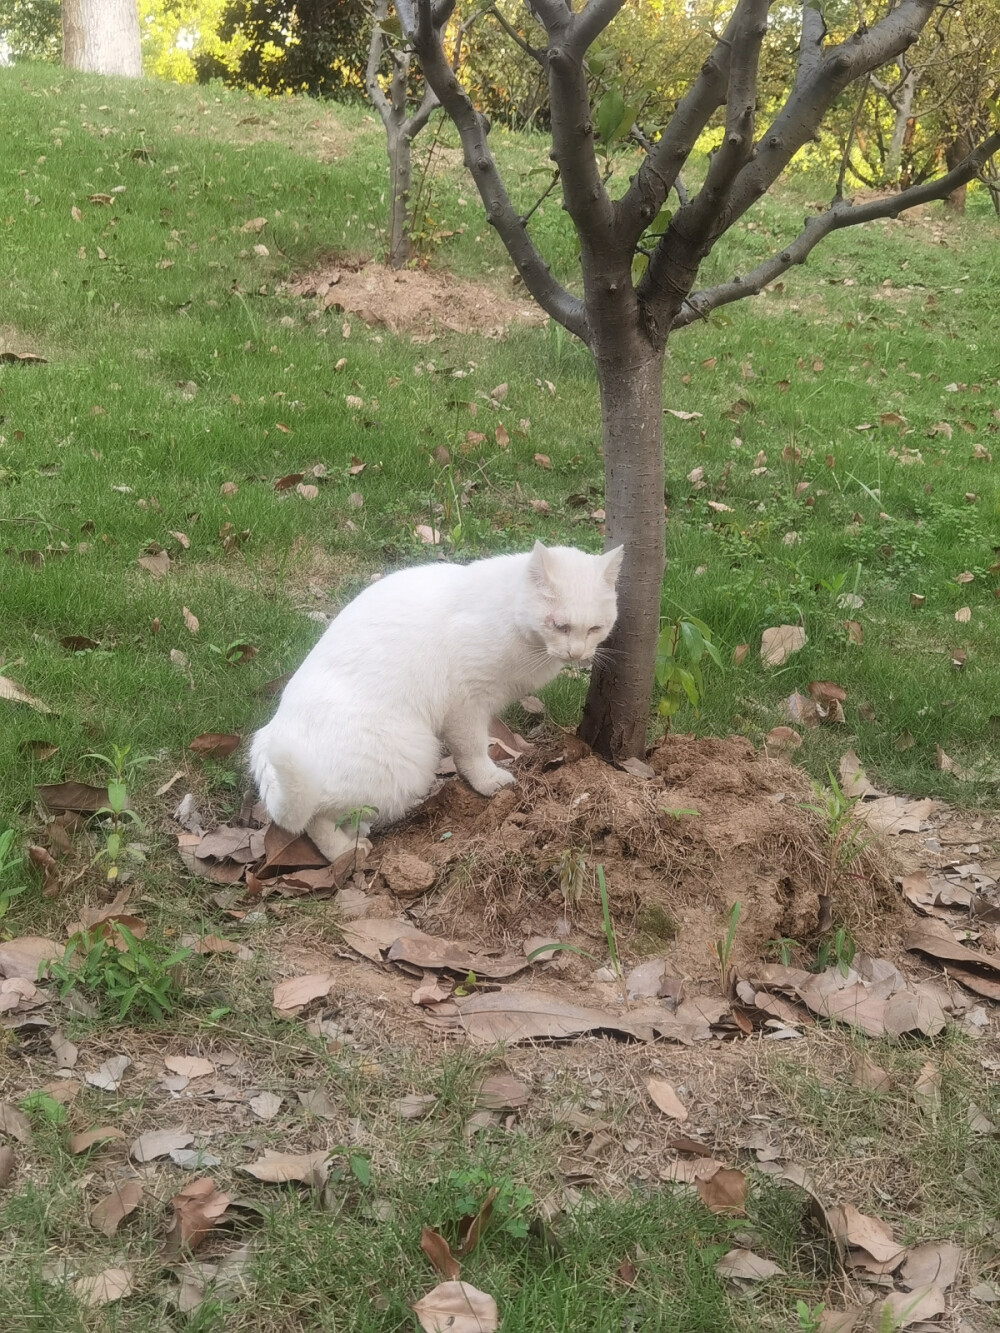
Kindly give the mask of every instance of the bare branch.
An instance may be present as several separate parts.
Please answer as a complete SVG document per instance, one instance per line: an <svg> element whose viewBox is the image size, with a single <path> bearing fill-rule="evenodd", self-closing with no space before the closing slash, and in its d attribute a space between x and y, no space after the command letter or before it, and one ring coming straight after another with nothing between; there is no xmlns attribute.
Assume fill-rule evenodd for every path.
<svg viewBox="0 0 1000 1333"><path fill-rule="evenodd" d="M411 140L416 137L425 126L433 113L441 105L433 89L426 85L423 97L419 106L406 121L403 126L403 134Z"/></svg>
<svg viewBox="0 0 1000 1333"><path fill-rule="evenodd" d="M822 46L828 31L820 7L808 4L803 5L800 41L796 72L796 83L813 75L822 62L823 56Z"/></svg>
<svg viewBox="0 0 1000 1333"><path fill-rule="evenodd" d="M532 242L506 191L487 142L489 123L477 110L449 64L431 0L396 0L396 7L405 31L420 60L425 79L458 129L464 152L465 163L473 178L485 208L488 221L496 228L528 291L548 314L585 342L589 340L589 331L582 301L564 288L551 274L548 266Z"/></svg>
<svg viewBox="0 0 1000 1333"><path fill-rule="evenodd" d="M378 81L378 72L381 61L384 41L384 33L380 25L387 16L388 10L388 0L376 0L373 17L366 73L366 88L370 98L384 125L388 125L391 113L391 106Z"/></svg>
<svg viewBox="0 0 1000 1333"><path fill-rule="evenodd" d="M786 247L746 275L691 295L670 326L672 332L706 316L713 310L757 293L794 265L803 263L817 244L834 231L880 219L897 217L899 213L919 205L944 198L979 175L990 158L1000 150L1000 133L994 133L950 172L929 182L859 205L838 201L823 214L806 219L804 230Z"/></svg>
<svg viewBox="0 0 1000 1333"><path fill-rule="evenodd" d="M685 162L712 115L725 100L729 77L731 49L739 11L732 17L723 34L703 64L698 77L678 104L667 126L641 165L629 188L615 205L620 226L636 240L660 210Z"/></svg>
<svg viewBox="0 0 1000 1333"><path fill-rule="evenodd" d="M593 42L611 23L623 6L625 0L587 0L585 6L574 16L570 29L569 44L576 53L582 57Z"/></svg>
<svg viewBox="0 0 1000 1333"><path fill-rule="evenodd" d="M511 40L531 58L544 68L546 64L546 56L544 52L530 45L506 19L497 7L493 5L488 10Z"/></svg>
<svg viewBox="0 0 1000 1333"><path fill-rule="evenodd" d="M787 101L759 142L754 158L742 169L731 197L730 224L768 190L801 146L818 133L824 116L836 96L849 84L901 54L918 39L938 0L900 0L899 4L870 30L859 32L815 59L815 49L804 63L801 49L797 79ZM803 0L803 30L815 28L814 10Z"/></svg>
<svg viewBox="0 0 1000 1333"><path fill-rule="evenodd" d="M840 201L843 197L843 191L847 170L850 164L851 151L869 89L869 84L871 80L870 76L864 81L843 151L834 194L834 201Z"/></svg>

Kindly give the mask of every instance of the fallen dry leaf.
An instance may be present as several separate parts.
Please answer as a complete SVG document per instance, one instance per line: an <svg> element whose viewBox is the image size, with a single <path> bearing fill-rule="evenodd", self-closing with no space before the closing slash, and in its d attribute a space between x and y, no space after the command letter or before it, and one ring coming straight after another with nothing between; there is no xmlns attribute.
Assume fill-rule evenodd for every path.
<svg viewBox="0 0 1000 1333"><path fill-rule="evenodd" d="M863 1251L879 1264L899 1264L907 1251L893 1239L890 1227L879 1219L861 1213L851 1204L831 1206L827 1211L827 1218L835 1241L845 1249Z"/></svg>
<svg viewBox="0 0 1000 1333"><path fill-rule="evenodd" d="M441 534L437 529L425 524L420 524L415 526L414 531L415 535L425 544L435 545L440 544L441 538Z"/></svg>
<svg viewBox="0 0 1000 1333"><path fill-rule="evenodd" d="M254 1115L259 1119L265 1121L272 1119L279 1112L283 1101L282 1097L272 1092L264 1091L251 1098L248 1103Z"/></svg>
<svg viewBox="0 0 1000 1333"><path fill-rule="evenodd" d="M937 1286L929 1285L908 1292L894 1291L878 1306L877 1326L885 1326L897 1330L907 1328L914 1324L935 1320L947 1311L947 1301L942 1291Z"/></svg>
<svg viewBox="0 0 1000 1333"><path fill-rule="evenodd" d="M563 1039L594 1031L608 1031L635 1037L639 1035L630 1023L619 1016L596 1009L573 1005L541 992L513 992L500 991L473 995L457 1002L460 1022L470 1039L479 1044L520 1041L540 1038Z"/></svg>
<svg viewBox="0 0 1000 1333"><path fill-rule="evenodd" d="M0 1132L16 1139L20 1142L25 1144L31 1141L31 1132L30 1123L24 1113L8 1103L0 1101Z"/></svg>
<svg viewBox="0 0 1000 1333"><path fill-rule="evenodd" d="M703 413L667 408L664 411L679 420L686 421L701 419Z"/></svg>
<svg viewBox="0 0 1000 1333"><path fill-rule="evenodd" d="M453 1255L447 1240L436 1231L425 1225L421 1229L420 1247L436 1271L451 1282L457 1280L460 1273L460 1265Z"/></svg>
<svg viewBox="0 0 1000 1333"><path fill-rule="evenodd" d="M14 1150L8 1145L1 1145L0 1150L0 1190L6 1189L11 1179L15 1164L15 1157Z"/></svg>
<svg viewBox="0 0 1000 1333"><path fill-rule="evenodd" d="M305 1154L285 1154L266 1150L262 1158L240 1169L265 1183L299 1182L315 1185L325 1182L329 1167L327 1150Z"/></svg>
<svg viewBox="0 0 1000 1333"><path fill-rule="evenodd" d="M235 751L241 743L242 737L238 734L204 733L192 739L187 748L202 757L223 758L227 757Z"/></svg>
<svg viewBox="0 0 1000 1333"><path fill-rule="evenodd" d="M678 1097L671 1084L663 1080L655 1078L649 1078L646 1083L647 1090L654 1104L667 1116L682 1123L687 1120L689 1113Z"/></svg>
<svg viewBox="0 0 1000 1333"><path fill-rule="evenodd" d="M110 1238L115 1234L122 1220L136 1209L143 1196L143 1189L141 1180L128 1180L115 1188L95 1205L91 1213L90 1224Z"/></svg>
<svg viewBox="0 0 1000 1333"><path fill-rule="evenodd" d="M913 1086L914 1099L921 1111L934 1123L940 1108L942 1080L941 1072L933 1062L928 1061L922 1066Z"/></svg>
<svg viewBox="0 0 1000 1333"><path fill-rule="evenodd" d="M165 1056L164 1061L165 1067L173 1073L182 1077L193 1079L207 1076L215 1073L215 1065L209 1060L201 1057L179 1056Z"/></svg>
<svg viewBox="0 0 1000 1333"><path fill-rule="evenodd" d="M855 1060L851 1082L854 1087L876 1092L888 1092L891 1088L891 1080L889 1074L867 1055L862 1055Z"/></svg>
<svg viewBox="0 0 1000 1333"><path fill-rule="evenodd" d="M170 1200L175 1214L165 1239L165 1252L168 1257L175 1257L183 1250L193 1251L199 1246L223 1217L231 1201L231 1196L219 1190L212 1178L202 1177L193 1181Z"/></svg>
<svg viewBox="0 0 1000 1333"><path fill-rule="evenodd" d="M168 1154L173 1149L188 1147L194 1140L194 1134L178 1127L146 1132L131 1144L130 1155L138 1162L145 1163Z"/></svg>
<svg viewBox="0 0 1000 1333"><path fill-rule="evenodd" d="M39 699L25 691L12 680L4 676L0 676L0 699L9 702L26 704L39 712L47 714L53 713L52 709Z"/></svg>
<svg viewBox="0 0 1000 1333"><path fill-rule="evenodd" d="M333 976L327 972L322 974L310 974L286 979L275 986L273 993L273 1006L280 1015L293 1015L314 1000L328 994L333 983Z"/></svg>
<svg viewBox="0 0 1000 1333"><path fill-rule="evenodd" d="M760 653L763 664L770 667L782 665L790 655L801 650L807 641L807 636L802 626L782 625L764 630L761 637Z"/></svg>
<svg viewBox="0 0 1000 1333"><path fill-rule="evenodd" d="M167 551L162 549L152 554L145 554L137 558L137 563L154 577L159 578L165 576L171 568L171 560Z"/></svg>
<svg viewBox="0 0 1000 1333"><path fill-rule="evenodd" d="M551 470L552 465L550 458L546 455L537 452L534 456L533 460L536 465L545 470Z"/></svg>
<svg viewBox="0 0 1000 1333"><path fill-rule="evenodd" d="M110 1058L101 1064L98 1069L84 1074L85 1081L90 1085L104 1091L113 1092L118 1090L126 1069L132 1064L132 1058L122 1055Z"/></svg>
<svg viewBox="0 0 1000 1333"><path fill-rule="evenodd" d="M520 1080L508 1075L493 1075L482 1079L476 1094L476 1103L479 1107L492 1110L513 1110L527 1105L530 1097L530 1088Z"/></svg>
<svg viewBox="0 0 1000 1333"><path fill-rule="evenodd" d="M723 1167L709 1176L695 1181L695 1187L704 1204L712 1213L724 1213L734 1215L742 1215L745 1209L746 1189L746 1177L740 1169Z"/></svg>
<svg viewBox="0 0 1000 1333"><path fill-rule="evenodd" d="M963 1257L963 1250L957 1245L946 1242L928 1242L909 1249L899 1275L899 1282L912 1290L931 1285L946 1291L956 1280Z"/></svg>
<svg viewBox="0 0 1000 1333"><path fill-rule="evenodd" d="M955 612L954 619L959 623L969 623L971 619L971 609L967 606L961 608Z"/></svg>
<svg viewBox="0 0 1000 1333"><path fill-rule="evenodd" d="M764 739L765 748L769 751L790 751L799 748L802 744L802 735L789 726L777 726L767 733Z"/></svg>
<svg viewBox="0 0 1000 1333"><path fill-rule="evenodd" d="M120 1129L113 1126L102 1126L73 1135L67 1142L67 1148L70 1153L75 1155L85 1151L94 1146L112 1140L124 1140L128 1136Z"/></svg>
<svg viewBox="0 0 1000 1333"><path fill-rule="evenodd" d="M776 1276L785 1275L785 1270L772 1261L761 1257L746 1249L732 1249L717 1262L716 1271L721 1277L753 1281L764 1281Z"/></svg>
<svg viewBox="0 0 1000 1333"><path fill-rule="evenodd" d="M106 787L99 787L73 781L63 783L39 785L35 787L36 794L52 813L70 812L90 814L108 806L108 795Z"/></svg>
<svg viewBox="0 0 1000 1333"><path fill-rule="evenodd" d="M424 1333L493 1333L499 1326L498 1310L494 1298L465 1282L449 1281L434 1288L412 1306Z"/></svg>
<svg viewBox="0 0 1000 1333"><path fill-rule="evenodd" d="M186 628L192 635L196 635L199 631L200 627L200 623L198 619L190 610L187 606L182 606L182 613Z"/></svg>
<svg viewBox="0 0 1000 1333"><path fill-rule="evenodd" d="M889 796L876 800L862 802L856 812L858 817L866 820L875 831L887 835L896 835L906 832L919 832L922 822L928 819L934 804L933 799L911 800L902 797Z"/></svg>
<svg viewBox="0 0 1000 1333"><path fill-rule="evenodd" d="M24 936L0 943L0 977L9 978L19 978L34 981L38 978L40 967L48 961L61 958L66 947L44 937L32 936Z"/></svg>
<svg viewBox="0 0 1000 1333"><path fill-rule="evenodd" d="M77 1278L72 1284L73 1295L83 1304L94 1307L115 1302L131 1294L133 1290L133 1276L129 1270L122 1268L107 1268L94 1276Z"/></svg>

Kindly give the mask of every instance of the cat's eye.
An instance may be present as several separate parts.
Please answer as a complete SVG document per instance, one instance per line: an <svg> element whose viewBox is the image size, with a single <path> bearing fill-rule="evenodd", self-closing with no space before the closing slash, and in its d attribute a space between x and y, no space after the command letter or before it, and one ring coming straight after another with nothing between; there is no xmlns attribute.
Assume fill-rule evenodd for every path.
<svg viewBox="0 0 1000 1333"><path fill-rule="evenodd" d="M553 622L553 629L558 633L568 633L570 629L569 623L559 623Z"/></svg>
<svg viewBox="0 0 1000 1333"><path fill-rule="evenodd" d="M588 635L592 635L601 633L603 627L599 626L592 626L588 631Z"/></svg>

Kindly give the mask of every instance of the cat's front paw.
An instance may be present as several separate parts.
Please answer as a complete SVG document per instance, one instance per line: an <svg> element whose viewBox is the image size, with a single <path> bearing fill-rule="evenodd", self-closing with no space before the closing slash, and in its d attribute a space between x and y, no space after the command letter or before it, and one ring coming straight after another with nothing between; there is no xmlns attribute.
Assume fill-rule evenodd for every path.
<svg viewBox="0 0 1000 1333"><path fill-rule="evenodd" d="M489 769L485 769L472 775L468 775L467 780L476 791L485 796L492 796L506 786L514 784L516 780L512 773L496 765L491 765Z"/></svg>

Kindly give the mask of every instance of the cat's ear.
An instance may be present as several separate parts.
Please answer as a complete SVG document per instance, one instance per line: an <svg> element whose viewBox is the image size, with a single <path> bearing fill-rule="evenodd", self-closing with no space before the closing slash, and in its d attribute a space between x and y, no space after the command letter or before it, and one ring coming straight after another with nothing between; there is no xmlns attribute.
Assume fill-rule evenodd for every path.
<svg viewBox="0 0 1000 1333"><path fill-rule="evenodd" d="M528 569L531 580L540 588L544 590L552 590L552 573L549 551L540 541L536 540L529 557Z"/></svg>
<svg viewBox="0 0 1000 1333"><path fill-rule="evenodd" d="M620 545L608 552L602 557L603 573L606 580L611 586L615 585L622 563L624 551L624 547Z"/></svg>

